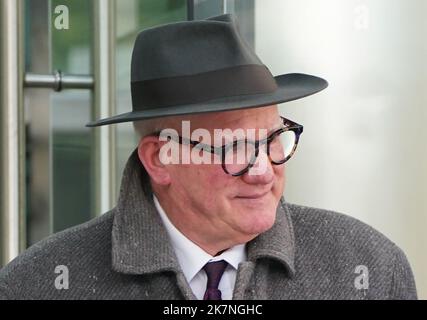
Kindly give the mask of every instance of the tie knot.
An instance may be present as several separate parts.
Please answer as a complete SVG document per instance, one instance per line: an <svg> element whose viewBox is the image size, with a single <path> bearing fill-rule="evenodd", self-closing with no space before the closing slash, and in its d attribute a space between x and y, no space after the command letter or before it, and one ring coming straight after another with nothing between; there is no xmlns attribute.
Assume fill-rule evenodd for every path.
<svg viewBox="0 0 427 320"><path fill-rule="evenodd" d="M221 278L228 264L226 261L222 260L220 261L210 262L206 264L203 268L205 271L207 275L208 280L207 283L207 289L218 289L218 286Z"/></svg>

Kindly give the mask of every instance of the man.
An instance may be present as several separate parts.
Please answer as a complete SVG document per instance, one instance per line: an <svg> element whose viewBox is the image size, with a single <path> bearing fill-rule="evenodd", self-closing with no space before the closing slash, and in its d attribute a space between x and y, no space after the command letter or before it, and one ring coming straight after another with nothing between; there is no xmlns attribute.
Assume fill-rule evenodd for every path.
<svg viewBox="0 0 427 320"><path fill-rule="evenodd" d="M324 79L304 74L287 74L274 77L242 39L233 16L223 15L205 20L168 24L141 32L136 40L131 67L133 111L89 124L93 126L132 121L141 137L138 147L130 157L124 171L118 203L111 211L87 223L54 235L33 246L0 271L0 298L11 299L203 299L209 300L232 299L417 299L412 272L404 253L383 235L357 220L338 213L291 204L284 201L285 162L294 154L303 126L279 116L277 104L308 96L324 89L328 85Z"/></svg>

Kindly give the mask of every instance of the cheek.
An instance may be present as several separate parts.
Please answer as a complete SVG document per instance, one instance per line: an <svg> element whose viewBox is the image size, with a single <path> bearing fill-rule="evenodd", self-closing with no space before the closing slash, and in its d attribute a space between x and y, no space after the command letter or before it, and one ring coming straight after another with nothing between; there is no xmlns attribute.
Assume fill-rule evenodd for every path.
<svg viewBox="0 0 427 320"><path fill-rule="evenodd" d="M181 166L176 173L181 184L181 188L186 190L187 197L198 202L204 203L204 206L208 208L214 208L220 203L225 190L227 190L227 183L229 183L226 176L221 167L210 165L205 165L182 165Z"/></svg>
<svg viewBox="0 0 427 320"><path fill-rule="evenodd" d="M283 194L285 186L285 166L283 165L279 165L281 166L275 166L274 169L275 179L276 179L273 191L276 197L276 198L280 199L280 198Z"/></svg>
<svg viewBox="0 0 427 320"><path fill-rule="evenodd" d="M203 185L204 189L209 193L209 197L216 198L220 201L220 198L228 189L227 185L230 183L228 177L224 172L221 167L216 166L207 166L203 173L204 180Z"/></svg>
<svg viewBox="0 0 427 320"><path fill-rule="evenodd" d="M221 166L211 166L207 165L206 169L203 173L204 180L200 188L204 191L205 208L210 209L214 212L218 213L222 213L227 211L230 205L229 200L233 196L232 192L234 189L235 178L228 175L224 172Z"/></svg>
<svg viewBox="0 0 427 320"><path fill-rule="evenodd" d="M217 189L221 186L224 186L225 182L224 178L225 174L221 168L221 171L217 170L219 168L215 168L209 167L204 172L205 176L205 181L207 186L210 186L210 189L217 191L220 191Z"/></svg>

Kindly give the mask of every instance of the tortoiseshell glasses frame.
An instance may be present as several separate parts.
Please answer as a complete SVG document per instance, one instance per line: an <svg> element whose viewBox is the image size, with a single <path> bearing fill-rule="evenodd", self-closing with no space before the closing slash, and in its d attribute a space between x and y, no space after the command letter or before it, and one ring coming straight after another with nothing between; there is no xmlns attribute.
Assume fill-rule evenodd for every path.
<svg viewBox="0 0 427 320"><path fill-rule="evenodd" d="M297 123L283 117L280 117L282 121L282 127L276 130L263 139L253 141L246 139L238 140L219 146L213 146L179 136L168 136L169 139L184 145L189 145L217 155L221 157L221 164L225 173L234 176L240 176L244 174L254 165L259 154L259 148L267 143L267 154L270 161L273 165L279 165L283 164L291 158L295 152L301 135L303 131L303 126ZM231 172L226 162L226 155L233 147L233 151L240 146L243 141L245 144L245 150L247 150L250 145L253 150L253 152L246 166L236 172ZM271 145L273 141L278 141L274 139L286 132L291 132L295 135L292 136L293 141L291 141L292 146L288 152L288 154L284 153L282 158L278 160L272 158ZM160 131L150 134L154 136L160 136L161 132Z"/></svg>

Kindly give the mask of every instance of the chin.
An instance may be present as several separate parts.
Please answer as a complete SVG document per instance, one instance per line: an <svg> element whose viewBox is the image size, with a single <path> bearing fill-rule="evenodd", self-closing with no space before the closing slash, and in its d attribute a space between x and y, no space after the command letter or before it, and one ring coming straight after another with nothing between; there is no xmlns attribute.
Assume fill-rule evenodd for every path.
<svg viewBox="0 0 427 320"><path fill-rule="evenodd" d="M248 235L257 235L262 233L270 229L273 225L275 221L276 215L276 208L265 208L262 210L254 210L253 212L247 210L241 214L242 221L241 219L240 227L241 231Z"/></svg>

